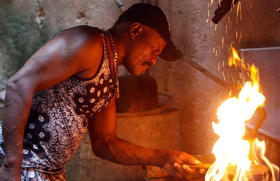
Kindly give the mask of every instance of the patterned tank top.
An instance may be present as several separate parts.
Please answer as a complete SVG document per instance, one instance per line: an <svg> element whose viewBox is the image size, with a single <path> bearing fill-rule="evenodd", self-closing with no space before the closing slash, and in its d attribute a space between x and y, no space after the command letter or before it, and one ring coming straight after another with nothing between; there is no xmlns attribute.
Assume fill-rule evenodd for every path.
<svg viewBox="0 0 280 181"><path fill-rule="evenodd" d="M87 129L87 124L90 119L92 119L93 114L102 110L109 102L113 96L116 89L113 73L110 69L109 55L107 51L105 36L108 36L104 33L100 33L103 43L103 58L95 75L88 79L80 79L74 76L71 77L56 85L51 88L37 92L33 98L32 106L25 130L23 146L23 157L22 168L28 168L32 167L41 171L52 172L59 172L60 170L64 170L65 164L74 156Z"/></svg>

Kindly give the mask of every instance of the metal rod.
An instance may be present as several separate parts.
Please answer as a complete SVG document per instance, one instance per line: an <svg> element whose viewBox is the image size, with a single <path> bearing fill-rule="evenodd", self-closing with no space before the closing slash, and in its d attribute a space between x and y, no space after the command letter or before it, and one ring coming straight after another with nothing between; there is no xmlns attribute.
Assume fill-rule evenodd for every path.
<svg viewBox="0 0 280 181"><path fill-rule="evenodd" d="M124 5L122 1L120 0L115 0L117 5L122 13L123 11L124 13L123 5Z"/></svg>
<svg viewBox="0 0 280 181"><path fill-rule="evenodd" d="M202 73L209 78L215 82L219 85L229 90L230 90L231 86L229 85L224 81L213 74L200 65L188 59L182 58L182 59L194 68Z"/></svg>
<svg viewBox="0 0 280 181"><path fill-rule="evenodd" d="M262 107L256 112L260 112L260 114L258 116L256 125L252 126L252 130L250 136L251 138L256 136L259 132L264 135L270 138L278 143L280 143L280 140L270 134L262 129L260 129L260 127L265 119L266 117L266 113L263 107ZM215 82L219 85L223 87L228 90L232 89L231 88L231 86L227 84L227 83L216 76L210 72L200 65L188 59L182 58L182 59L194 68L202 73L209 78Z"/></svg>
<svg viewBox="0 0 280 181"><path fill-rule="evenodd" d="M250 135L253 138L255 138L257 135L259 129L263 122L266 118L266 114L267 115L265 110L264 107L259 107L256 111L256 121L257 121L253 129L251 130Z"/></svg>
<svg viewBox="0 0 280 181"><path fill-rule="evenodd" d="M264 129L260 128L259 127L258 132L259 134L266 137L267 138L275 142L280 145L280 137L275 135ZM253 125L249 123L247 123L246 126L246 128L252 130L254 129L254 125Z"/></svg>

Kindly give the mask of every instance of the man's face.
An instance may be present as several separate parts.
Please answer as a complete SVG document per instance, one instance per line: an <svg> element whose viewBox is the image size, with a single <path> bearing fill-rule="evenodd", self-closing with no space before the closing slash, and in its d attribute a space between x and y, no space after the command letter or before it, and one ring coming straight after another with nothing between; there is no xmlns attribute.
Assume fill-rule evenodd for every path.
<svg viewBox="0 0 280 181"><path fill-rule="evenodd" d="M147 26L143 25L143 31L141 35L140 35L134 39L132 39L128 49L127 55L124 62L124 65L128 71L134 75L139 75L146 71L153 65L156 63L157 57L161 52L164 48L166 44L166 41L153 29Z"/></svg>

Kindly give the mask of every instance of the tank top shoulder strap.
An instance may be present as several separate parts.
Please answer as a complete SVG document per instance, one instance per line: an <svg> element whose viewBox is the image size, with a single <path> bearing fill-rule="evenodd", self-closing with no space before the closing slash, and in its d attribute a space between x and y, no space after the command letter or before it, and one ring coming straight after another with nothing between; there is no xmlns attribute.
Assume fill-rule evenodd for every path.
<svg viewBox="0 0 280 181"><path fill-rule="evenodd" d="M103 54L102 59L100 63L100 68L104 62L104 61L108 61L109 64L108 46L107 48L107 45L106 40L107 32L103 30L96 27L93 27L93 30L97 32L97 33L101 35L103 47Z"/></svg>
<svg viewBox="0 0 280 181"><path fill-rule="evenodd" d="M103 64L107 65L106 68L110 69L110 63L109 58L108 49L106 41L106 32L103 31L101 34L103 46L103 54L101 63L102 65L100 66L103 66Z"/></svg>
<svg viewBox="0 0 280 181"><path fill-rule="evenodd" d="M72 76L76 79L86 81L92 80L96 78L98 74L100 74L101 69L107 69L108 72L112 72L110 70L110 65L108 52L108 48L106 42L106 32L97 28L94 28L94 30L98 31L98 36L100 36L102 40L101 39L102 43L102 57L97 70L95 74L92 76L88 78L79 78L75 76Z"/></svg>

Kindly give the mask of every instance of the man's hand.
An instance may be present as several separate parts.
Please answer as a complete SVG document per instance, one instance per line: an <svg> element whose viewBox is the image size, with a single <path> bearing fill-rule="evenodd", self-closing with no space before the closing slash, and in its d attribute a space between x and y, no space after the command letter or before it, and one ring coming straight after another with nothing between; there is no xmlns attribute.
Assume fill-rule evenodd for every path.
<svg viewBox="0 0 280 181"><path fill-rule="evenodd" d="M20 173L16 173L18 172L17 169L13 168L10 168L3 166L1 167L0 168L0 181L20 181L20 177L21 177Z"/></svg>
<svg viewBox="0 0 280 181"><path fill-rule="evenodd" d="M200 163L200 161L198 160L193 156L184 152L176 151L169 151L165 164L164 163L163 167L167 172L173 176L181 178L190 178L199 174L198 171L198 170L191 168L191 165L195 165Z"/></svg>

